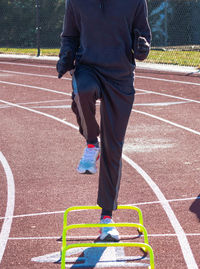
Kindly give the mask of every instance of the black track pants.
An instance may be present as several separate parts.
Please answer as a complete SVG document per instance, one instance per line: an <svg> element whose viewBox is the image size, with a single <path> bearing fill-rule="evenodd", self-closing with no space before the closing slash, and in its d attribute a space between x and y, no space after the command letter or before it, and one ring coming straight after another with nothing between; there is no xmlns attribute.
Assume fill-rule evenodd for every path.
<svg viewBox="0 0 200 269"><path fill-rule="evenodd" d="M77 68L74 74L72 83L73 87L72 102L72 110L76 115L79 126L80 133L84 136L87 141L95 141L100 132L101 142L101 150L100 165L99 180L98 199L97 201L98 205L106 210L115 210L117 207L117 201L120 184L121 174L121 161L124 138L128 122L134 99L134 92L133 83L129 81L121 83L115 81L111 81L102 76L89 66L84 66L82 65ZM97 99L101 99L100 111L101 117L100 131L95 116L96 109L95 104Z"/></svg>

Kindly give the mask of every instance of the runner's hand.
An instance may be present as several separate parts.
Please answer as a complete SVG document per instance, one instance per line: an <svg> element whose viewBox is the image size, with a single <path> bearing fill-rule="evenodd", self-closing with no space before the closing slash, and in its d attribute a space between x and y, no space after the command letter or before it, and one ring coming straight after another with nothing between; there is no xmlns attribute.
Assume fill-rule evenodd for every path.
<svg viewBox="0 0 200 269"><path fill-rule="evenodd" d="M145 38L140 36L138 39L138 51L141 53L145 53L149 52L149 44Z"/></svg>
<svg viewBox="0 0 200 269"><path fill-rule="evenodd" d="M148 55L150 50L150 45L147 41L145 37L141 36L140 30L136 29L134 31L134 57L139 60L142 61L147 58Z"/></svg>
<svg viewBox="0 0 200 269"><path fill-rule="evenodd" d="M56 67L58 74L58 78L61 78L66 72L71 70L74 69L73 59L72 54L71 52L63 52L62 48L59 55L59 59L56 65Z"/></svg>
<svg viewBox="0 0 200 269"><path fill-rule="evenodd" d="M69 71L66 65L64 64L59 60L57 63L56 68L57 68L58 76L59 80L67 71Z"/></svg>

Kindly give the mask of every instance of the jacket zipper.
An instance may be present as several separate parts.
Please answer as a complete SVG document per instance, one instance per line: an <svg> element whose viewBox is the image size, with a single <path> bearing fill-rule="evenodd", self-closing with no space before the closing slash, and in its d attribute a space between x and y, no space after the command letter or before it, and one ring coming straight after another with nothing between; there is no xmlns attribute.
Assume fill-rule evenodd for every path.
<svg viewBox="0 0 200 269"><path fill-rule="evenodd" d="M104 10L104 0L100 0L100 9Z"/></svg>

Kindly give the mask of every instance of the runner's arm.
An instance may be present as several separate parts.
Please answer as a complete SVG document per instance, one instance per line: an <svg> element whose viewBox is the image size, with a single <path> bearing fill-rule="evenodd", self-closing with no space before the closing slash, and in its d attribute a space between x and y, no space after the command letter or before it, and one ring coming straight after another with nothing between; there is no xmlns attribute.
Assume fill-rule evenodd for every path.
<svg viewBox="0 0 200 269"><path fill-rule="evenodd" d="M65 13L63 27L63 31L61 35L61 46L59 55L59 59L57 63L58 78L61 78L66 72L71 70L74 69L74 64L75 56L79 46L79 36L80 36L79 32L74 15L74 13L71 5L70 0L67 0L66 3Z"/></svg>
<svg viewBox="0 0 200 269"><path fill-rule="evenodd" d="M148 13L146 0L139 0L138 2L138 6L136 11L135 18L133 24L133 29L132 38L133 42L134 58L135 58L142 61L146 59L148 56L150 50L151 36L151 32L148 21Z"/></svg>

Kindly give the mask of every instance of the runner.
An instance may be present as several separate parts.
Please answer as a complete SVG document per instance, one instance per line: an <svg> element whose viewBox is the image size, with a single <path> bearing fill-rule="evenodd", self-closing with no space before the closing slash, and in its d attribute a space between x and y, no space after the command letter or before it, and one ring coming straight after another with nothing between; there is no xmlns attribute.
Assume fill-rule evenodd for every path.
<svg viewBox="0 0 200 269"><path fill-rule="evenodd" d="M122 149L126 130L134 99L135 90L133 85L134 79L135 59L144 60L148 55L150 47L151 35L147 15L147 7L146 0L129 0L125 1L119 0L67 0L66 5L63 29L61 36L61 47L59 56L59 60L57 64L58 78L60 78L68 71L74 70L72 81L73 90L72 97L72 109L76 116L80 132L84 137L87 144L77 169L80 174L90 173L93 174L97 172L96 161L100 158L99 184L97 204L102 208L101 217L101 224L113 223L112 216L112 211L117 209L117 200L119 191L121 175L121 163ZM119 241L119 233L115 227L107 228L106 227L101 229L100 239L106 241ZM100 128L95 117L95 104L97 99L101 100L100 110L101 116ZM101 139L101 146L98 140L99 134Z"/></svg>

